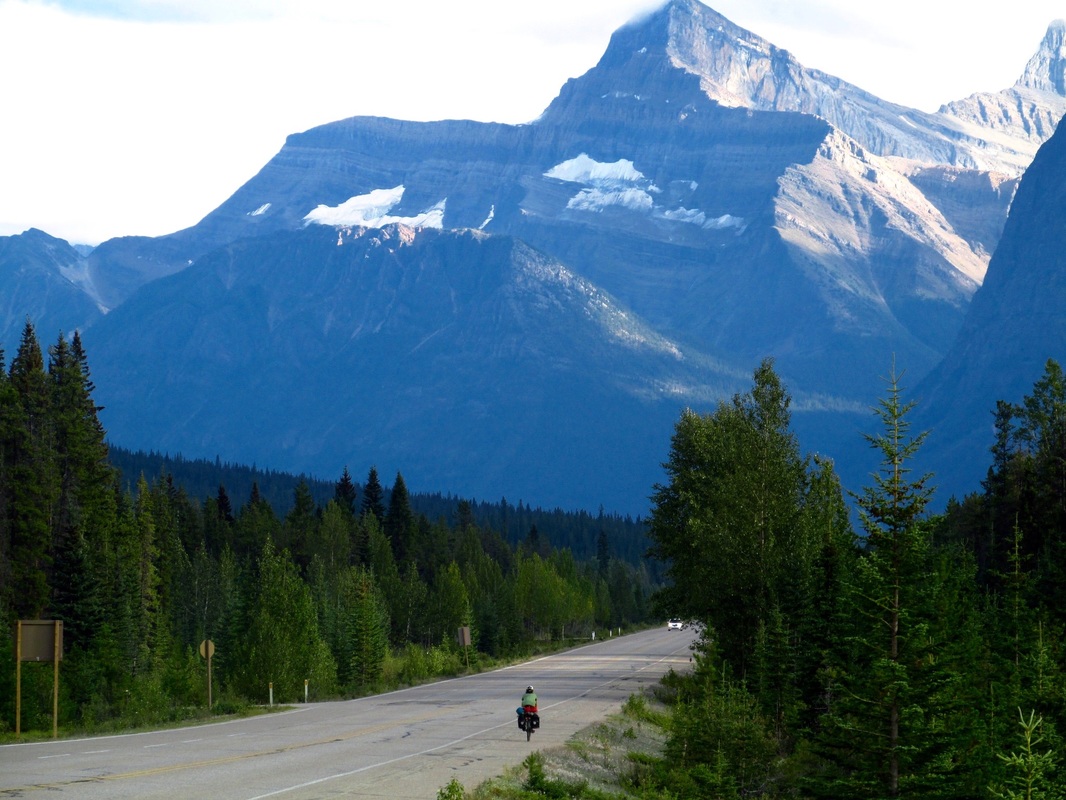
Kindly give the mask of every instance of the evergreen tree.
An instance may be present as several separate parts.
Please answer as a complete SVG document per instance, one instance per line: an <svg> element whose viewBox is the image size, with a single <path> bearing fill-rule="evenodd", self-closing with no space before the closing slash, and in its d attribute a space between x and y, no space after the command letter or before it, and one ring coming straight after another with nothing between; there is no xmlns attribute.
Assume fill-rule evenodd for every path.
<svg viewBox="0 0 1066 800"><path fill-rule="evenodd" d="M51 539L50 523L56 493L51 420L51 397L42 354L33 326L27 321L18 350L11 364L8 378L17 402L10 408L8 456L9 501L6 508L12 585L19 587L11 599L17 618L39 618L49 604L49 586Z"/></svg>
<svg viewBox="0 0 1066 800"><path fill-rule="evenodd" d="M447 642L453 639L462 625L469 622L470 604L469 597L456 562L452 561L446 568L438 571L428 606L432 610L433 618L431 635L435 643Z"/></svg>
<svg viewBox="0 0 1066 800"><path fill-rule="evenodd" d="M52 386L51 413L58 492L55 514L52 521L52 609L55 617L63 620L65 643L72 648L87 648L92 633L102 622L102 601L95 595L100 582L90 568L89 551L114 524L114 472L107 462L107 449L104 432L97 416L97 408L91 397L93 387L80 337L77 332L70 347L62 334L50 352L49 374Z"/></svg>
<svg viewBox="0 0 1066 800"><path fill-rule="evenodd" d="M369 524L366 517L361 516L350 525L349 560L351 565L367 565L369 560ZM373 524L377 524L375 516Z"/></svg>
<svg viewBox="0 0 1066 800"><path fill-rule="evenodd" d="M163 631L163 617L160 596L161 582L159 572L160 553L154 504L156 499L148 488L147 482L142 475L137 486L134 526L131 538L127 541L126 562L127 574L132 580L133 639L135 671L150 671L154 665L157 653L158 637Z"/></svg>
<svg viewBox="0 0 1066 800"><path fill-rule="evenodd" d="M1061 747L1058 751L1045 740L1044 719L1031 710L1027 717L1019 708L1019 748L1007 754L997 754L1007 769L1003 784L991 788L992 796L1006 800L1060 800L1066 795L1066 788L1060 780L1056 780L1054 774L1061 759Z"/></svg>
<svg viewBox="0 0 1066 800"><path fill-rule="evenodd" d="M217 513L219 520L229 525L235 521L232 504L224 485L219 484L216 500L217 502Z"/></svg>
<svg viewBox="0 0 1066 800"><path fill-rule="evenodd" d="M233 537L233 552L241 562L257 559L268 539L277 542L281 537L280 531L281 525L270 504L263 500L258 491L258 484L253 482L253 489L248 502L239 512L234 526Z"/></svg>
<svg viewBox="0 0 1066 800"><path fill-rule="evenodd" d="M234 547L234 533L233 529L235 521L232 504L228 492L223 484L219 483L215 497L207 499L204 503L204 516L205 520L204 537L208 551L216 557L225 549Z"/></svg>
<svg viewBox="0 0 1066 800"><path fill-rule="evenodd" d="M340 508L346 511L349 515L354 517L356 509L357 490L349 472L347 466L345 466L341 476L335 485L334 498Z"/></svg>
<svg viewBox="0 0 1066 800"><path fill-rule="evenodd" d="M816 457L804 511L804 522L819 545L810 576L809 599L804 608L796 617L800 647L797 653L797 666L805 710L805 728L817 727L817 716L833 711L835 685L837 678L850 662L850 656L844 644L852 634L852 612L849 596L859 555L859 545L851 526L842 488L830 462Z"/></svg>
<svg viewBox="0 0 1066 800"><path fill-rule="evenodd" d="M380 482L376 468L372 466L369 471L364 490L361 511L362 516L371 515L375 517L379 525L385 520L384 492Z"/></svg>
<svg viewBox="0 0 1066 800"><path fill-rule="evenodd" d="M1029 455L1032 473L1033 524L1025 529L1027 539L1034 540L1040 593L1046 598L1060 598L1066 595L1066 376L1057 362L1048 359L1043 376L1034 384L1032 394L1023 398L1023 412L1019 426L1019 437ZM1058 625L1066 626L1066 610L1061 603L1052 601L1047 604Z"/></svg>
<svg viewBox="0 0 1066 800"><path fill-rule="evenodd" d="M17 395L8 377L2 348L0 350L0 625L14 620L14 586L12 570L11 534L12 520L10 512L12 497L14 459L14 448L18 432L20 414Z"/></svg>
<svg viewBox="0 0 1066 800"><path fill-rule="evenodd" d="M350 613L348 618L349 658L349 673L352 683L357 690L364 691L372 687L381 677L388 650L388 632L390 627L387 606L370 573L362 568L354 568L352 572Z"/></svg>
<svg viewBox="0 0 1066 800"><path fill-rule="evenodd" d="M310 559L319 558L329 575L336 575L349 564L351 535L349 528L354 522L350 514L334 500L330 500L323 510L320 523L313 526L307 544L307 553Z"/></svg>
<svg viewBox="0 0 1066 800"><path fill-rule="evenodd" d="M391 544L396 563L405 563L412 555L412 546L414 516L411 508L409 495L402 476L398 471L390 496L389 509L384 521L383 529Z"/></svg>
<svg viewBox="0 0 1066 800"><path fill-rule="evenodd" d="M326 696L336 690L336 664L328 647L321 637L316 613L310 592L287 553L279 551L268 541L259 560L257 583L248 587L251 593L247 600L248 626L238 646L240 654L234 676L235 688L247 697L266 697L269 682L273 682L275 699L286 703L302 698L304 681L308 679L313 692Z"/></svg>
<svg viewBox="0 0 1066 800"><path fill-rule="evenodd" d="M917 579L923 575L928 544L927 529L919 523L932 494L927 474L912 481L908 464L915 456L927 435L923 432L911 438L907 415L915 403L903 403L899 376L893 370L888 380L888 396L881 400L878 413L883 429L881 433L867 436L867 440L882 455L882 468L873 476L874 481L857 500L867 539L868 555L864 562L874 608L867 610L887 634L877 665L882 667L882 708L886 717L884 730L887 734L883 754L887 764L886 791L892 798L899 794L901 743L901 714L908 699L902 648L901 627L907 615L907 592L918 588ZM903 630L905 639L914 635Z"/></svg>
<svg viewBox="0 0 1066 800"><path fill-rule="evenodd" d="M601 528L597 536L597 563L600 577L606 580L608 568L610 563L610 550L608 538L605 531Z"/></svg>
<svg viewBox="0 0 1066 800"><path fill-rule="evenodd" d="M395 589L389 605L392 612L394 641L398 644L415 641L417 636L428 646L435 643L435 632L432 627L432 616L426 613L426 603L429 593L429 589L421 577L414 562L408 561L401 576L394 585Z"/></svg>
<svg viewBox="0 0 1066 800"><path fill-rule="evenodd" d="M317 534L316 530L319 522L316 518L316 506L308 484L306 480L300 480L294 490L294 505L286 516L279 545L283 548L288 549L297 566L304 572L307 568L311 559L310 542Z"/></svg>
<svg viewBox="0 0 1066 800"><path fill-rule="evenodd" d="M639 621L640 617L635 589L639 588L639 583L631 567L617 559L610 560L606 578L612 626Z"/></svg>
<svg viewBox="0 0 1066 800"><path fill-rule="evenodd" d="M942 723L952 714L944 704L946 686L952 686L952 672L959 665L944 656L945 641L961 632L947 630L937 622L938 601L946 589L938 578L931 549L933 525L923 516L931 496L928 475L911 478L911 464L925 438L924 432L911 437L908 415L914 404L903 402L899 377L894 368L887 381L887 395L875 410L883 430L866 438L881 455L881 467L867 488L856 498L866 537L866 549L857 563L850 597L855 625L848 654L840 659L847 665L832 712L822 717L821 745L833 766L814 787L819 795L834 797L958 796L949 756L952 734Z"/></svg>
<svg viewBox="0 0 1066 800"><path fill-rule="evenodd" d="M468 500L459 500L456 507L456 525L458 532L462 533L476 525L471 504Z"/></svg>

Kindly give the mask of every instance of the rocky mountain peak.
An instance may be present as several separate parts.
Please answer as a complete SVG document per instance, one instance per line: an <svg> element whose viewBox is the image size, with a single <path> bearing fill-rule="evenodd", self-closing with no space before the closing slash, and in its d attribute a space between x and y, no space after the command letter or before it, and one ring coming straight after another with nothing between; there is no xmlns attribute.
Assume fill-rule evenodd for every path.
<svg viewBox="0 0 1066 800"><path fill-rule="evenodd" d="M1028 63L1022 75L1016 83L1016 87L1036 90L1066 96L1066 20L1058 19L1050 24L1038 50Z"/></svg>
<svg viewBox="0 0 1066 800"><path fill-rule="evenodd" d="M779 109L782 87L794 82L797 74L804 69L790 54L757 35L733 23L712 9L694 0L674 0L663 9L668 16L667 53L675 66L700 76L702 88L709 98L725 106Z"/></svg>

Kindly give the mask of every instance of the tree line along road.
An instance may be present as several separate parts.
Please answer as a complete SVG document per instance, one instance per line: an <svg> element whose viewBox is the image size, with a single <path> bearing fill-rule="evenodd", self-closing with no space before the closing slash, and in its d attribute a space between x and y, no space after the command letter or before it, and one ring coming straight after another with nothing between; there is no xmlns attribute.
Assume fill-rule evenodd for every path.
<svg viewBox="0 0 1066 800"><path fill-rule="evenodd" d="M654 685L669 670L684 671L690 667L693 631L669 631L665 627L610 639L502 669L355 700L300 705L284 712L172 730L0 746L0 797L153 798L211 797L215 800L257 800L274 797L296 800L348 796L429 799L454 777L469 789L522 761L531 749L562 744L577 731L617 711L629 696ZM530 743L517 727L515 709L526 685L532 683L539 694L542 724Z"/></svg>

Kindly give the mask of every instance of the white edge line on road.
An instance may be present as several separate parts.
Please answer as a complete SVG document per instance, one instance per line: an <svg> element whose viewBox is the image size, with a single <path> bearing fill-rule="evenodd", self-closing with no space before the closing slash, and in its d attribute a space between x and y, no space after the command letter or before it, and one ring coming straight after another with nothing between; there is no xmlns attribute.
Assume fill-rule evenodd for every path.
<svg viewBox="0 0 1066 800"><path fill-rule="evenodd" d="M454 745L497 729L511 726L511 721L484 729L446 743L414 753L409 754L355 769L254 796L247 800L262 800L313 786L333 780L351 776L363 772L434 752ZM595 690L616 682L620 678L615 678L589 688L574 696L554 703L544 708L552 708L580 698ZM637 672L643 671L654 665L676 657L676 652L667 655L640 668Z"/></svg>

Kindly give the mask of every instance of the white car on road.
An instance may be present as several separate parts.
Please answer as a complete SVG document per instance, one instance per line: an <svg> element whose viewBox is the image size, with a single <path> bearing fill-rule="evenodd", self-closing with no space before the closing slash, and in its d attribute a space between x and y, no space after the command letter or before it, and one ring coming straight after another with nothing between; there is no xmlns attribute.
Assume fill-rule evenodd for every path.
<svg viewBox="0 0 1066 800"><path fill-rule="evenodd" d="M673 618L668 621L667 626L668 630L683 630L685 626L683 621L678 618Z"/></svg>

